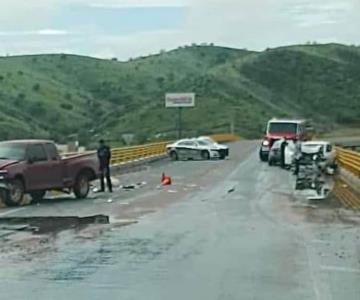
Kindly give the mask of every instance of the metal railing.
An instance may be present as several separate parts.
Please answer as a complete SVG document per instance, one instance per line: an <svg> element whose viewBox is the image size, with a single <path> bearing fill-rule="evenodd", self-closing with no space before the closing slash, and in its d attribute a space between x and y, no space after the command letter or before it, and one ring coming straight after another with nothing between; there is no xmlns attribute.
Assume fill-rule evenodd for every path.
<svg viewBox="0 0 360 300"><path fill-rule="evenodd" d="M240 138L239 136L235 134L226 133L224 134L218 134L210 135L211 138L216 141L221 143L222 142L234 142L240 140Z"/></svg>
<svg viewBox="0 0 360 300"><path fill-rule="evenodd" d="M166 145L171 142L161 142L159 143L155 143L136 146L120 148L116 148L112 149L112 155L111 164L114 165L132 161L140 160L143 159L162 155L166 153Z"/></svg>
<svg viewBox="0 0 360 300"><path fill-rule="evenodd" d="M167 141L165 142L161 142L142 145L128 147L116 148L111 149L112 153L111 165L115 165L139 160L163 155L166 154L166 145L170 144L173 141ZM216 134L214 135L210 135L211 138L218 142L231 142L239 140L240 138L239 136L232 134ZM87 151L89 152L75 153L65 153L60 156L64 157L70 157L79 155L95 153L94 151Z"/></svg>
<svg viewBox="0 0 360 300"><path fill-rule="evenodd" d="M334 185L333 192L336 197L344 207L349 208L355 210L360 210L360 199L357 193L353 190L351 186L349 186L346 182L339 179L337 179Z"/></svg>
<svg viewBox="0 0 360 300"><path fill-rule="evenodd" d="M337 154L337 161L340 166L352 173L358 177L360 177L360 153L358 152L353 151L344 149L339 147L336 148Z"/></svg>

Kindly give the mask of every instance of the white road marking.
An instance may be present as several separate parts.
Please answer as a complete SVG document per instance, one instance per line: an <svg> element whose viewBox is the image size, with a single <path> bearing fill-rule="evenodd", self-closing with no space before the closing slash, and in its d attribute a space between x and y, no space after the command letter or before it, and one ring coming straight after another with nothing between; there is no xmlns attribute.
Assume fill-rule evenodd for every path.
<svg viewBox="0 0 360 300"><path fill-rule="evenodd" d="M309 269L312 281L315 294L317 300L320 300L321 298L320 291L317 282L316 277L315 270L314 266L313 261L310 254L309 246L305 243L304 245L305 247L307 258L309 266Z"/></svg>
<svg viewBox="0 0 360 300"><path fill-rule="evenodd" d="M351 273L359 273L360 275L360 269L349 268L336 266L332 266L328 265L329 266L321 266L322 271L323 270L330 271L344 272Z"/></svg>
<svg viewBox="0 0 360 300"><path fill-rule="evenodd" d="M20 208L12 209L12 210L1 213L0 212L0 217L1 217L12 214L19 211L26 209L26 207L22 207Z"/></svg>
<svg viewBox="0 0 360 300"><path fill-rule="evenodd" d="M327 240L313 239L315 240L311 240L311 243L325 244L329 244L330 242L331 241Z"/></svg>

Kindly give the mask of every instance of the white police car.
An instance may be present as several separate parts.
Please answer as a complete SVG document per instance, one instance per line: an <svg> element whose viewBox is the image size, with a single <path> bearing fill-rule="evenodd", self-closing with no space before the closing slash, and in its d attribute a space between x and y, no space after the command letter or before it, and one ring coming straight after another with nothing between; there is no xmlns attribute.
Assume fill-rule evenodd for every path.
<svg viewBox="0 0 360 300"><path fill-rule="evenodd" d="M209 143L200 139L182 139L171 144L167 145L167 152L172 160L185 160L189 159L196 160L200 159L204 160L215 159L213 158L224 159L226 156L226 152L221 145Z"/></svg>

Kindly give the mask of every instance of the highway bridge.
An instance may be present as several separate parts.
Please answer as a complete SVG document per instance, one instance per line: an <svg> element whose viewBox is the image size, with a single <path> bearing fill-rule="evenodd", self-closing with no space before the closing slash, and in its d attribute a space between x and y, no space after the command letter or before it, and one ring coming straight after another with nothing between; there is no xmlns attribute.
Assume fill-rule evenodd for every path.
<svg viewBox="0 0 360 300"><path fill-rule="evenodd" d="M194 299L287 299L343 299L360 300L360 204L357 191L346 179L350 178L356 183L359 176L359 155L354 151L338 148L338 159L344 177L329 179L334 190L327 199L310 201L294 191L294 177L290 172L261 163L258 156L259 142L241 140L230 143L230 158L223 161L171 161L164 157L164 144L113 150L115 193L92 193L87 200L76 200L70 195L50 195L38 204L0 210L0 236L2 240L0 248L0 286L4 299ZM173 185L160 186L160 177L163 172L172 177Z"/></svg>

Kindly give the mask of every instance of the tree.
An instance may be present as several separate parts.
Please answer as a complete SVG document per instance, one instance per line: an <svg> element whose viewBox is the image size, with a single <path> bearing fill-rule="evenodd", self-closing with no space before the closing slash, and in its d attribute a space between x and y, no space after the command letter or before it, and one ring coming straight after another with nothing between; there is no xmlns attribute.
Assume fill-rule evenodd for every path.
<svg viewBox="0 0 360 300"><path fill-rule="evenodd" d="M33 85L33 90L37 92L40 90L40 85L41 84L37 83Z"/></svg>
<svg viewBox="0 0 360 300"><path fill-rule="evenodd" d="M163 77L158 77L156 80L159 86L162 87L165 81L165 78Z"/></svg>
<svg viewBox="0 0 360 300"><path fill-rule="evenodd" d="M43 117L46 113L46 109L43 102L38 101L37 102L31 103L29 105L29 111L31 115L38 117Z"/></svg>
<svg viewBox="0 0 360 300"><path fill-rule="evenodd" d="M175 76L174 73L170 72L172 73L167 74L169 75L167 76L169 81L172 82L175 80Z"/></svg>
<svg viewBox="0 0 360 300"><path fill-rule="evenodd" d="M67 93L66 92L65 97L67 100L71 100L72 98L72 97L71 93Z"/></svg>
<svg viewBox="0 0 360 300"><path fill-rule="evenodd" d="M72 110L73 109L73 105L67 103L64 103L60 104L60 107L66 110Z"/></svg>

